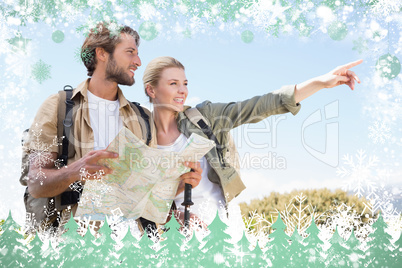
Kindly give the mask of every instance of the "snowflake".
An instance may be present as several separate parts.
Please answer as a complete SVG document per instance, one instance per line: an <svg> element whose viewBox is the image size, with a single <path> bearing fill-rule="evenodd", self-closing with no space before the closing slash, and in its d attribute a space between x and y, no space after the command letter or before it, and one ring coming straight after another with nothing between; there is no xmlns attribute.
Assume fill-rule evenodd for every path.
<svg viewBox="0 0 402 268"><path fill-rule="evenodd" d="M169 254L169 250L165 248L166 249L164 249L160 252L160 256L165 257L167 257Z"/></svg>
<svg viewBox="0 0 402 268"><path fill-rule="evenodd" d="M290 236L297 225L297 227L299 232L302 233L309 227L313 216L315 220L321 219L320 218L324 217L324 214L316 212L314 207L310 204L304 205L307 198L302 192L301 194L294 197L289 201L289 204L285 205L285 210L280 212L282 220L287 225L286 233ZM297 203L297 207L295 204L293 203Z"/></svg>
<svg viewBox="0 0 402 268"><path fill-rule="evenodd" d="M385 219L391 216L399 215L400 213L397 209L393 204L395 200L394 193L393 195L392 191L393 190L388 187L383 186L378 189L378 191L371 193L369 197L368 198L369 201L364 203L365 207L365 211L366 210L372 215L374 215L376 211L381 211L382 214Z"/></svg>
<svg viewBox="0 0 402 268"><path fill-rule="evenodd" d="M12 32L11 27L9 27L6 21L6 17L2 14L0 14L0 37L1 35L0 42L0 55L3 53L7 53L8 48L10 44L9 45L8 39L12 37Z"/></svg>
<svg viewBox="0 0 402 268"><path fill-rule="evenodd" d="M250 14L253 19L253 23L258 27L271 27L281 22L286 21L285 11L291 8L291 6L282 6L280 1L265 1L256 1L251 5L250 10Z"/></svg>
<svg viewBox="0 0 402 268"><path fill-rule="evenodd" d="M69 188L73 191L80 193L82 193L83 188L83 184L82 186L81 182L77 181L72 183L69 185Z"/></svg>
<svg viewBox="0 0 402 268"><path fill-rule="evenodd" d="M365 105L364 110L369 116L377 121L384 122L390 124L391 122L396 123L395 121L402 119L402 107L401 103L402 97L402 77L401 75L391 80L386 79L381 77L378 73L373 70L373 73L371 73L369 78L367 78L367 83L373 86L371 90L368 91L364 101L368 105Z"/></svg>
<svg viewBox="0 0 402 268"><path fill-rule="evenodd" d="M37 167L42 168L48 164L49 163L53 161L51 152L45 151L39 151L39 150L34 152L29 155L29 162L31 165L35 165Z"/></svg>
<svg viewBox="0 0 402 268"><path fill-rule="evenodd" d="M81 181L85 181L85 191L82 192L79 203L81 205L92 204L96 207L100 207L102 204L102 196L112 191L111 187L106 184L103 179L104 173L102 170L96 172L91 174L86 170L83 167L80 172ZM83 186L73 184L69 187L75 191L81 191Z"/></svg>
<svg viewBox="0 0 402 268"><path fill-rule="evenodd" d="M370 223L372 222L372 218L366 223L361 220L362 215L357 214L355 210L351 207L345 204L341 204L327 214L329 215L325 223L325 228L322 229L324 236L328 240L333 234L336 228L339 234L346 240L349 236L353 228L356 238L364 239L370 232Z"/></svg>
<svg viewBox="0 0 402 268"><path fill-rule="evenodd" d="M240 263L242 265L239 267L243 267L247 266L246 263L243 263L243 259L248 256L248 257L252 257L256 255L250 251L250 248L249 246L244 246L246 247L235 245L235 249L232 251L230 251L224 250L225 255L228 256L232 256L236 259L236 263ZM250 243L250 247L251 246L252 244L249 237L245 234L245 235L247 239ZM261 245L259 240L259 246ZM240 258L240 262L239 260Z"/></svg>
<svg viewBox="0 0 402 268"><path fill-rule="evenodd" d="M0 116L3 120L3 130L12 129L16 128L14 127L23 125L24 120L24 116L23 112L21 115L21 111L17 110L7 110Z"/></svg>
<svg viewBox="0 0 402 268"><path fill-rule="evenodd" d="M41 60L40 60L32 66L32 75L31 77L37 81L41 84L42 84L42 82L50 78L51 78L50 73L51 65L46 64Z"/></svg>
<svg viewBox="0 0 402 268"><path fill-rule="evenodd" d="M90 218L82 217L78 217L76 218L75 218L79 226L77 230L78 233L83 237L88 230L90 232L91 230L87 228L92 228L92 231L94 226L95 228L95 223L94 221L90 221Z"/></svg>
<svg viewBox="0 0 402 268"><path fill-rule="evenodd" d="M27 46L25 52L25 53L16 52L12 50L9 51L6 56L5 62L7 67L6 70L5 78L7 74L12 75L18 77L17 80L21 82L17 85L20 86L25 86L28 82L28 77L26 74L30 72L31 70L30 66L32 65L32 60L30 56L31 56L32 52L32 46Z"/></svg>
<svg viewBox="0 0 402 268"><path fill-rule="evenodd" d="M92 8L98 10L102 10L102 8L103 4L101 0L88 0L87 4Z"/></svg>
<svg viewBox="0 0 402 268"><path fill-rule="evenodd" d="M22 32L16 32L14 37L12 39L8 39L8 41L11 46L11 52L18 54L24 55L25 54L31 40L31 39L24 38L21 33Z"/></svg>
<svg viewBox="0 0 402 268"><path fill-rule="evenodd" d="M29 147L30 152L28 158L29 165L33 165L39 169L36 175L35 179L39 179L42 185L44 179L46 179L46 174L41 169L49 163L54 162L52 155L50 151L52 147L61 145L61 143L57 136L53 139L52 144L46 144L41 141L40 138L43 129L36 130L38 127L37 123L35 126L36 129L31 129L30 134L35 138L32 143L30 149Z"/></svg>
<svg viewBox="0 0 402 268"><path fill-rule="evenodd" d="M372 10L374 14L381 16L387 17L394 13L400 12L402 5L400 1L390 0L379 0L377 1L373 1L375 2L372 7Z"/></svg>
<svg viewBox="0 0 402 268"><path fill-rule="evenodd" d="M8 81L5 83L3 83L3 87L0 90L0 119L2 122L2 130L10 129L14 129L14 132L21 128L24 124L26 118L25 114L27 110L24 106L24 102L27 98L28 95L26 90L22 86L23 82L22 81L18 85L12 82ZM7 70L3 75L7 76ZM7 141L11 144L10 140ZM16 136L13 137L16 138Z"/></svg>
<svg viewBox="0 0 402 268"><path fill-rule="evenodd" d="M105 174L103 170L98 171L94 173L89 173L85 168L81 168L80 171L80 173L81 181L88 180L101 180L104 175Z"/></svg>
<svg viewBox="0 0 402 268"><path fill-rule="evenodd" d="M143 2L139 7L139 11L138 9L141 19L144 19L142 20L146 21L150 20L157 15L157 11L153 5L149 3Z"/></svg>
<svg viewBox="0 0 402 268"><path fill-rule="evenodd" d="M402 219L401 215L395 215L397 216L389 217L387 221L388 229L388 233L392 235L394 237L394 241L400 237L402 229Z"/></svg>
<svg viewBox="0 0 402 268"><path fill-rule="evenodd" d="M352 49L358 51L359 54L361 54L365 51L368 50L367 41L368 40L365 40L361 37L360 36L357 40L353 40L353 45L354 45Z"/></svg>
<svg viewBox="0 0 402 268"><path fill-rule="evenodd" d="M344 163L348 168L343 167L337 169L337 174L342 178L347 178L347 180L345 181L343 189L346 191L351 190L359 197L363 196L364 192L368 191L367 194L374 192L377 188L376 183L372 180L374 171L373 168L378 164L378 159L376 156L372 156L368 157L368 161L366 162L367 154L362 150L358 150L356 156L356 163L354 157L347 154L342 159Z"/></svg>
<svg viewBox="0 0 402 268"><path fill-rule="evenodd" d="M311 204L305 204L308 198L302 193L295 196L285 206L285 210L276 212L281 214L281 218L287 227L285 232L291 236L296 226L300 234L304 234L306 229L310 226L313 216L315 220L324 219L327 213L318 213ZM250 212L250 217L243 219L250 243L255 244L257 240L260 246L264 245L269 241L268 234L270 233L271 225L275 220L271 215L271 219L268 220L266 214L259 214L255 212Z"/></svg>
<svg viewBox="0 0 402 268"><path fill-rule="evenodd" d="M111 38L116 37L120 34L122 27L123 26L116 24L118 23L113 22L109 24L108 23L107 27L110 33L110 36Z"/></svg>
<svg viewBox="0 0 402 268"><path fill-rule="evenodd" d="M94 55L93 51L91 51L87 48L86 47L83 51L81 47L77 47L79 48L76 48L74 57L78 63L85 62L83 63L88 63L92 60Z"/></svg>
<svg viewBox="0 0 402 268"><path fill-rule="evenodd" d="M375 144L380 143L380 144L384 144L385 141L391 137L390 133L389 135L390 129L384 122L381 122L377 121L373 125L369 127L369 137Z"/></svg>
<svg viewBox="0 0 402 268"><path fill-rule="evenodd" d="M80 6L83 4L78 2L79 3L63 3L63 5L62 5L59 13L63 19L69 22L70 23L72 23L81 18L82 18L84 6Z"/></svg>

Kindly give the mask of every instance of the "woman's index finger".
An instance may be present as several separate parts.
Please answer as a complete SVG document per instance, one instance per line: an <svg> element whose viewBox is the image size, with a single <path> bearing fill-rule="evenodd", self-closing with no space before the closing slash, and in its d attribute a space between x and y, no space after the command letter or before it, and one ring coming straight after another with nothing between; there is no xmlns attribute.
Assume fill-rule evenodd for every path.
<svg viewBox="0 0 402 268"><path fill-rule="evenodd" d="M355 61L344 65L343 67L347 69L349 69L362 63L363 61L363 59L361 59L356 61Z"/></svg>

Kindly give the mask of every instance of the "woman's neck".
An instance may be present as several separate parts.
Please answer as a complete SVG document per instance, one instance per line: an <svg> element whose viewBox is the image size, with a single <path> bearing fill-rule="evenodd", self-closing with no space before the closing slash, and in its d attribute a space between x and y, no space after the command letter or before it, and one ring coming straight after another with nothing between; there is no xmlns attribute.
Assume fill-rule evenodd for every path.
<svg viewBox="0 0 402 268"><path fill-rule="evenodd" d="M177 125L175 114L174 112L168 111L155 107L153 113L154 120L157 132L157 141L158 145L169 145L174 143L174 142L180 135Z"/></svg>

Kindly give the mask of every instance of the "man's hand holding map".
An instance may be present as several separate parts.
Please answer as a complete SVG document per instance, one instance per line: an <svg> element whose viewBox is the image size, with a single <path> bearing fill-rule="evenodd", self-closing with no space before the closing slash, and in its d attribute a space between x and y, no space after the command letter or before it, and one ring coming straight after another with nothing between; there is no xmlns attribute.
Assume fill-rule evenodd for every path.
<svg viewBox="0 0 402 268"><path fill-rule="evenodd" d="M105 216L118 215L128 219L135 219L142 217L157 223L165 223L177 190L181 175L189 171L189 168L183 165L184 162L196 162L215 146L214 142L195 134L191 135L180 153L169 152L148 147L127 128L123 128L106 150L119 153L119 158L105 160L105 165L113 169L113 173L95 180L86 180L77 211L76 216L91 217L91 220L103 220Z"/></svg>

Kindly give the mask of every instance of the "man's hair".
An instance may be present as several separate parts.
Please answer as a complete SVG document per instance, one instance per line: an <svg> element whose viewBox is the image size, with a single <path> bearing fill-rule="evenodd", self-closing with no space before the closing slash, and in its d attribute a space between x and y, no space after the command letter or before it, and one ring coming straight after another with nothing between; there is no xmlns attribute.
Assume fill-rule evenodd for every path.
<svg viewBox="0 0 402 268"><path fill-rule="evenodd" d="M123 26L115 23L99 22L95 28L91 29L81 48L81 58L83 62L87 69L88 76L92 76L94 71L96 67L97 62L95 49L98 47L103 48L107 52L112 55L115 49L116 45L122 41L122 33L132 36L135 40L137 47L139 46L140 38L138 34L135 30L128 26Z"/></svg>
<svg viewBox="0 0 402 268"><path fill-rule="evenodd" d="M154 59L150 62L149 63L146 68L143 75L143 82L145 93L149 98L149 101L152 102L152 100L149 96L146 89L147 85L152 85L150 86L155 87L157 86L161 76L161 74L165 69L170 68L177 68L185 70L184 65L174 58L165 56L163 57L159 57Z"/></svg>

